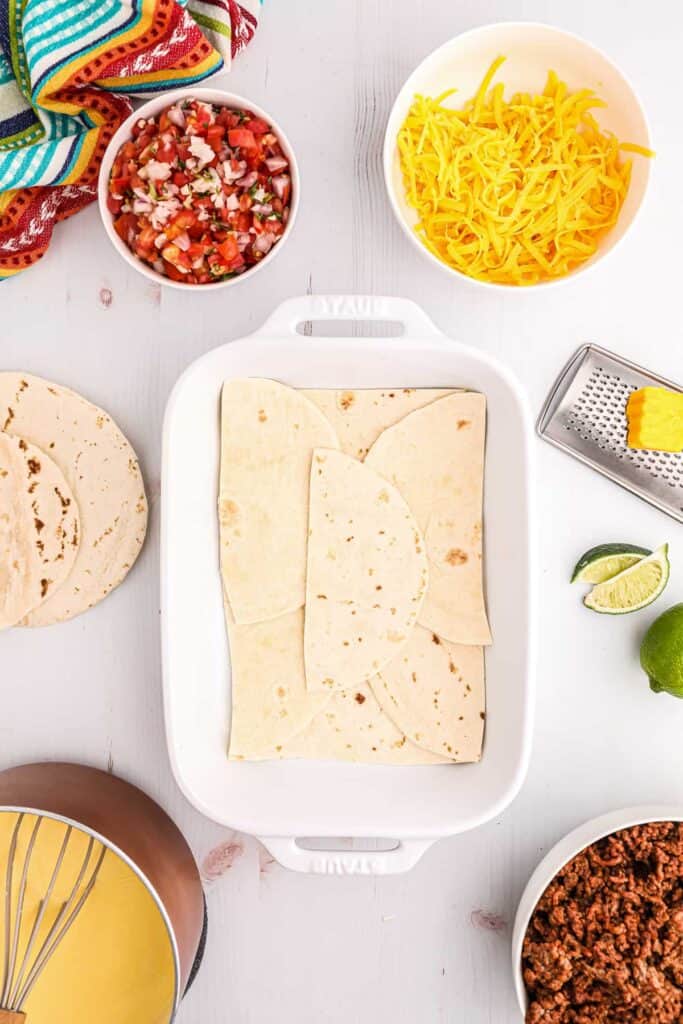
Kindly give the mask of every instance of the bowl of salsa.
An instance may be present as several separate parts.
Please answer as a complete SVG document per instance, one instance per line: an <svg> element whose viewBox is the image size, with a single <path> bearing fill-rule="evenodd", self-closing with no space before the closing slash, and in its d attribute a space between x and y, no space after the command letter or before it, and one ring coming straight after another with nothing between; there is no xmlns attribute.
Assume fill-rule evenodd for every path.
<svg viewBox="0 0 683 1024"><path fill-rule="evenodd" d="M292 230L298 206L299 174L292 148L283 131L266 112L240 96L214 89L195 89L158 96L141 106L118 128L105 153L100 172L98 194L101 218L114 247L135 269L159 283L181 288L215 288L235 284L272 260Z"/></svg>

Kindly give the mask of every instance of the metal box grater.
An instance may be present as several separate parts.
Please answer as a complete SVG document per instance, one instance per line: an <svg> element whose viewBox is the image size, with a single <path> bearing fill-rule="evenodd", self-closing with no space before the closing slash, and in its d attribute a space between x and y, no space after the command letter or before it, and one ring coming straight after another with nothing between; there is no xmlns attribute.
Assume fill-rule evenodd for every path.
<svg viewBox="0 0 683 1024"><path fill-rule="evenodd" d="M631 449L626 446L627 429L626 402L632 391L645 386L658 386L683 394L683 388L597 346L587 345L579 349L562 371L548 397L539 417L537 429L541 437L585 463L679 521L683 523L683 454Z"/></svg>

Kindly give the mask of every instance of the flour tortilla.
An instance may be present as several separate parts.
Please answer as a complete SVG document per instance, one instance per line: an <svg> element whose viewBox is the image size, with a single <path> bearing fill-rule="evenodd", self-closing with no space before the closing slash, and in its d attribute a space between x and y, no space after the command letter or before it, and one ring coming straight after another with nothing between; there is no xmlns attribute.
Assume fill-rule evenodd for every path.
<svg viewBox="0 0 683 1024"><path fill-rule="evenodd" d="M411 413L398 423L384 431L370 449L364 464L389 480L402 494L424 534L429 562L429 589L418 621L442 638L466 645L490 644L491 640L483 594L482 553L482 507L486 405L484 395L464 392L450 395Z"/></svg>
<svg viewBox="0 0 683 1024"><path fill-rule="evenodd" d="M338 444L334 429L311 401L295 390L271 380L249 379L225 382L222 398L222 445L220 489L221 564L224 584L235 621L242 625L271 619L303 606L305 596L306 550L308 523L308 494L312 449L318 447L336 448Z"/></svg>
<svg viewBox="0 0 683 1024"><path fill-rule="evenodd" d="M351 689L333 693L329 702L308 727L284 745L279 757L345 761L391 765L429 765L450 763L450 759L428 751L411 742L382 710L369 684L363 682Z"/></svg>
<svg viewBox="0 0 683 1024"><path fill-rule="evenodd" d="M383 710L409 739L419 746L461 762L472 762L480 760L483 740L485 712L484 660L482 647L451 644L419 625L413 632L403 651L370 680L371 686Z"/></svg>
<svg viewBox="0 0 683 1024"><path fill-rule="evenodd" d="M408 506L396 489L367 466L340 452L318 448L314 450L310 479L310 504L304 645L306 681L309 692L352 688L378 671L400 651L415 625L426 592L428 571L423 539Z"/></svg>
<svg viewBox="0 0 683 1024"><path fill-rule="evenodd" d="M29 482L26 478L26 467L17 441L0 432L0 630L13 626L33 607L41 600L41 557L37 545L38 537L30 507Z"/></svg>
<svg viewBox="0 0 683 1024"><path fill-rule="evenodd" d="M450 758L436 755L412 743L383 711L369 685L361 682L354 690L337 693L308 694L305 683L303 647L303 608L264 623L236 626L226 606L232 666L232 714L229 759L254 761L297 758L350 761L394 765L447 764Z"/></svg>
<svg viewBox="0 0 683 1024"><path fill-rule="evenodd" d="M454 389L413 388L380 389L307 389L302 392L320 409L334 428L343 452L362 461L373 444L386 428L398 422L411 412L451 393Z"/></svg>
<svg viewBox="0 0 683 1024"><path fill-rule="evenodd" d="M235 624L226 603L226 610L230 647L232 691L232 712L229 757L234 760L257 760L280 757L285 743L304 729L329 701L330 694L309 694L305 684L303 649L303 608L261 623L243 625Z"/></svg>
<svg viewBox="0 0 683 1024"><path fill-rule="evenodd" d="M41 626L70 619L96 604L121 582L135 561L144 541L147 519L147 504L142 477L134 451L111 418L100 409L69 389L26 374L0 372L0 427L13 436L22 437L47 453L60 469L74 496L81 518L81 540L73 567L64 583L21 623L30 626Z"/></svg>

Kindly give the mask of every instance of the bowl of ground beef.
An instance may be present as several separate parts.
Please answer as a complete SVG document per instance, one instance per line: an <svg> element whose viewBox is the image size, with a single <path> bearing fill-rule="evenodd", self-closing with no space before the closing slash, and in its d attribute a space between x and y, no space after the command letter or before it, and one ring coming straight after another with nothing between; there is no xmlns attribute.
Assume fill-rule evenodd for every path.
<svg viewBox="0 0 683 1024"><path fill-rule="evenodd" d="M683 808L645 806L613 812L584 824L568 835L549 852L532 876L522 896L515 921L512 952L516 994L526 1024L683 1024Z"/></svg>

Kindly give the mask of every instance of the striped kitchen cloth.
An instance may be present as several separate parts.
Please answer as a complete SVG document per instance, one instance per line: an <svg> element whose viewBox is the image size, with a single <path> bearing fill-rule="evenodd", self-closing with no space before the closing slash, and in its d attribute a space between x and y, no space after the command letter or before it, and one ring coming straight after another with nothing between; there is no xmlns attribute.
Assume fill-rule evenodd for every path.
<svg viewBox="0 0 683 1024"><path fill-rule="evenodd" d="M232 59L251 40L257 25L257 0L0 0L0 281L34 264L47 250L55 223L77 212L96 198L98 169L107 144L132 107L128 96L148 94L197 82L229 67Z"/></svg>

